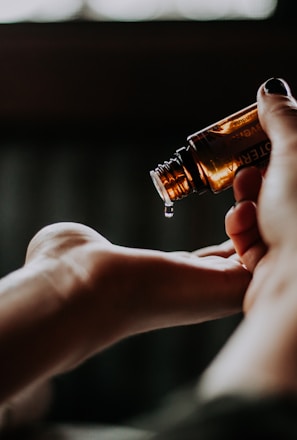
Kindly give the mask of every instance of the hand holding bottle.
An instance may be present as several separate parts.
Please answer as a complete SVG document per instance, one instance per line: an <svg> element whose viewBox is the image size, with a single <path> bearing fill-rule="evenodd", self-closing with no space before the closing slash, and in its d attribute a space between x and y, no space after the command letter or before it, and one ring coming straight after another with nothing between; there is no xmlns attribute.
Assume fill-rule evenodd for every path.
<svg viewBox="0 0 297 440"><path fill-rule="evenodd" d="M271 79L259 88L257 99L258 103L259 119L272 144L271 158L262 183L262 177L256 169L243 170L239 172L234 182L234 191L237 204L226 216L226 228L241 258L253 272L253 278L247 291L244 302L245 317L238 328L206 372L200 384L200 392L208 398L223 394L242 394L246 396L265 396L297 393L297 270L297 201L296 197L297 183L297 104L285 82L278 79Z"/></svg>
<svg viewBox="0 0 297 440"><path fill-rule="evenodd" d="M249 270L253 271L259 260L267 253L264 260L265 264L261 263L257 269L252 286L245 300L245 307L248 309L258 288L256 282L262 272L264 277L268 263L273 257L282 255L285 249L291 252L291 259L287 254L283 269L290 267L295 258L297 242L296 226L297 210L296 194L297 184L297 177L296 173L297 161L296 147L297 143L297 104L286 83L276 79L270 79L258 92L258 107L260 122L272 143L272 151L269 166L263 180L259 171L255 168L240 170L234 182L234 193L237 204L230 211L226 217L226 231L233 241L237 251Z"/></svg>

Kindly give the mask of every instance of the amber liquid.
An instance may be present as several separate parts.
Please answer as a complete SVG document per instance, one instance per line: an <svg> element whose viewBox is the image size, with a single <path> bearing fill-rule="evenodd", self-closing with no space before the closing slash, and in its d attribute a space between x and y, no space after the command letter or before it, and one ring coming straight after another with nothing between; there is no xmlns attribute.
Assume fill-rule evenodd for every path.
<svg viewBox="0 0 297 440"><path fill-rule="evenodd" d="M202 171L211 191L217 193L232 186L235 173L239 167L255 165L258 166L266 166L268 162L271 149L271 145L258 120L257 105L252 103L252 105L188 137L188 142L192 146L194 159L199 165L200 172Z"/></svg>

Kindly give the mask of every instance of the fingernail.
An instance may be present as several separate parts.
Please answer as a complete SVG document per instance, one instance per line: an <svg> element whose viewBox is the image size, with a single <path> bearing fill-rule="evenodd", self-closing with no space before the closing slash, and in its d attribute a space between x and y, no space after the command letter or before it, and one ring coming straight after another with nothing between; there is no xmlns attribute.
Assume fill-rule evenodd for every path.
<svg viewBox="0 0 297 440"><path fill-rule="evenodd" d="M270 94L277 94L285 96L287 96L290 94L290 90L288 84L287 86L286 82L279 78L271 78L265 82L264 89L265 93Z"/></svg>

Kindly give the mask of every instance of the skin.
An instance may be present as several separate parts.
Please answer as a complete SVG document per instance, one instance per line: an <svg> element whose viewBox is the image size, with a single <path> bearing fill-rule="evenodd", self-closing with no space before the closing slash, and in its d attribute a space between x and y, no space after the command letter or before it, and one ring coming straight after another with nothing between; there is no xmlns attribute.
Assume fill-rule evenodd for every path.
<svg viewBox="0 0 297 440"><path fill-rule="evenodd" d="M61 223L48 226L38 232L29 245L24 266L0 281L0 377L4 378L0 388L0 403L13 402L18 409L17 398L24 404L33 393L43 392L51 377L72 369L90 357L125 337L159 328L197 323L230 315L244 310L245 316L241 324L207 370L199 385L199 394L208 398L230 392L259 395L287 391L297 390L297 343L296 246L297 132L297 105L293 96L267 95L261 85L257 97L260 122L272 142L272 155L264 181L256 169L242 170L234 181L234 194L238 204L226 215L226 229L231 241L191 253L179 252L172 253L120 247L111 243L97 232L81 224Z"/></svg>
<svg viewBox="0 0 297 440"><path fill-rule="evenodd" d="M115 245L94 230L84 225L75 223L57 223L46 227L38 232L29 244L24 266L0 280L0 377L4 378L0 388L0 401L4 415L8 405L13 407L13 425L28 422L43 415L51 398L50 379L54 376L73 369L90 357L122 339L138 333L171 326L184 325L215 319L239 312L242 308L243 297L252 276L239 260L230 241L191 253L185 252L166 252L128 248Z"/></svg>
<svg viewBox="0 0 297 440"><path fill-rule="evenodd" d="M259 117L262 126L272 143L272 152L269 165L264 177L255 169L243 170L237 174L234 184L234 193L237 203L226 215L226 230L243 262L253 274L253 278L246 293L243 305L245 316L241 324L206 372L198 387L200 394L206 398L210 398L226 393L237 393L262 396L278 393L297 393L297 319L297 281L296 277L297 257L296 249L297 243L296 223L297 209L296 195L297 187L297 104L291 93L287 96L265 93L263 84L259 89L257 98Z"/></svg>

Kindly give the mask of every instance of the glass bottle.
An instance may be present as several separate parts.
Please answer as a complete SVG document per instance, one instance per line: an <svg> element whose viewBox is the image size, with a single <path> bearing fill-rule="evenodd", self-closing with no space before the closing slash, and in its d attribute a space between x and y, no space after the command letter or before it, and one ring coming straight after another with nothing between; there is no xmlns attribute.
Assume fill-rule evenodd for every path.
<svg viewBox="0 0 297 440"><path fill-rule="evenodd" d="M260 125L258 117L257 104L255 103L187 137L188 145L177 150L171 159L157 166L154 170L150 171L150 175L157 190L165 205L165 217L173 217L173 203L193 193L201 194L208 190L216 194L232 186L235 173L240 167L253 166L265 167L269 159L271 148L270 142Z"/></svg>

